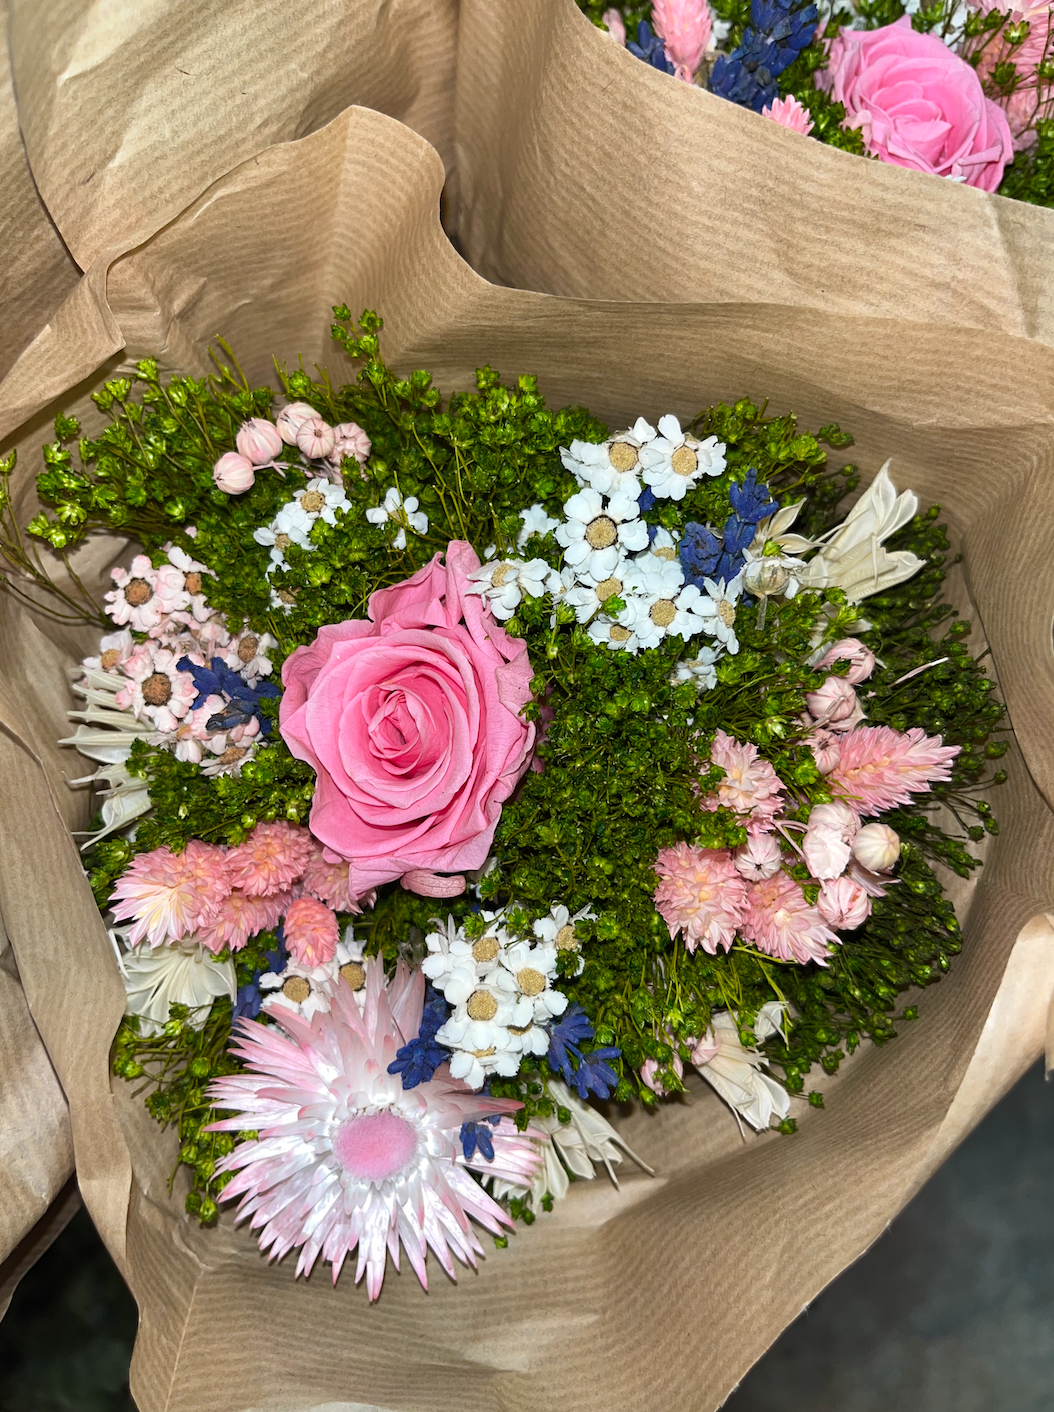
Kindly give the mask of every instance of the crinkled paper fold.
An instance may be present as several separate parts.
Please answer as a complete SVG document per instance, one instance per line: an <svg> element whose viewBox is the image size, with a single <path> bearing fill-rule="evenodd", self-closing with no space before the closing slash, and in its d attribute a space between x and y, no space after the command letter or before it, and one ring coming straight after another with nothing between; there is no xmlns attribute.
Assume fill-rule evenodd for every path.
<svg viewBox="0 0 1054 1412"><path fill-rule="evenodd" d="M1041 1052L1054 976L1054 936L1044 914L1054 905L1054 747L1051 743L1054 468L1054 364L1040 282L1026 276L1049 225L1004 215L1010 204L853 159L792 137L647 72L565 5L464 2L455 39L462 78L433 135L455 170L443 216L485 278L457 255L439 223L444 159L397 117L352 107L305 137L260 150L213 104L214 145L118 158L86 124L79 156L66 131L75 83L31 99L26 143L42 195L86 273L0 383L0 444L20 447L19 492L28 507L37 452L58 409L100 424L87 393L105 376L150 353L168 370L206 372L208 341L222 332L252 380L269 380L272 354L348 374L327 334L334 302L383 312L385 353L399 368L429 367L444 391L471 386L476 365L536 374L550 402L581 401L614 424L750 394L814 426L837 419L858 438L851 454L869 475L890 455L895 482L941 503L964 560L950 583L990 655L1015 731L1007 783L992 796L1001 825L976 884L955 887L966 943L949 976L920 996L920 1018L885 1048L864 1047L825 1088L825 1111L797 1104L798 1135L741 1138L733 1118L701 1084L654 1116L626 1109L614 1121L659 1175L575 1184L567 1200L453 1285L435 1268L427 1296L411 1274L390 1275L374 1308L345 1272L333 1290L324 1267L296 1282L289 1262L271 1266L226 1214L216 1231L200 1231L166 1187L177 1149L124 1084L109 1082L106 1053L124 1003L116 965L68 830L84 826L86 802L65 783L79 768L54 742L65 730L66 670L90 640L2 603L0 693L0 912L33 1020L68 1099L82 1196L137 1298L143 1316L131 1381L142 1412L199 1412L368 1407L397 1412L631 1412L667 1406L710 1412L804 1304L871 1242L962 1136ZM104 5L60 4L85 85L130 56L137 32L103 41ZM180 202L149 211L130 197L149 178ZM21 99L29 19L16 0L15 69ZM267 123L252 109L262 140L298 136L286 115ZM810 191L839 213L822 246ZM72 190L75 165L99 159L89 193ZM114 120L144 129L143 90ZM914 249L887 208L917 223ZM695 142L694 175L676 142ZM101 545L100 574L121 546ZM662 158L671 180L644 177ZM422 63L415 92L436 76ZM503 107L487 74L507 87Z"/></svg>

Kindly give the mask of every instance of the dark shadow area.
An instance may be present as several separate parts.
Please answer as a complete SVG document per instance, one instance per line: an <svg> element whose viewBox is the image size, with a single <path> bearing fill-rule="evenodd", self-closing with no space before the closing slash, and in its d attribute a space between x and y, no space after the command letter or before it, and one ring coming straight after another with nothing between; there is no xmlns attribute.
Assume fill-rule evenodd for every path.
<svg viewBox="0 0 1054 1412"><path fill-rule="evenodd" d="M725 1412L1048 1412L1054 1403L1054 1086L1046 1084L1038 1064L977 1129L863 1258L835 1282L781 1338L725 1404ZM0 1412L135 1412L126 1380L136 1324L135 1305L82 1210L21 1284L0 1329Z"/></svg>

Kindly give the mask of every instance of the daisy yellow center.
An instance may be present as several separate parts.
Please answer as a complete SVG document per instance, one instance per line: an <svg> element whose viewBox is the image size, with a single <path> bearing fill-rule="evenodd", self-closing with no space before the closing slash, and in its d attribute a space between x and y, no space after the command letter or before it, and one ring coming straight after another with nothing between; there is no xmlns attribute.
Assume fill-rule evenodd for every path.
<svg viewBox="0 0 1054 1412"><path fill-rule="evenodd" d="M324 508L326 503L324 495L317 491L308 491L301 498L301 505L303 509L309 513L316 513L320 511Z"/></svg>
<svg viewBox="0 0 1054 1412"><path fill-rule="evenodd" d="M361 1181L379 1183L394 1177L407 1166L417 1149L417 1134L411 1123L390 1109L373 1114L355 1116L342 1123L333 1138L333 1154L350 1176Z"/></svg>
<svg viewBox="0 0 1054 1412"><path fill-rule="evenodd" d="M201 594L202 586L201 574L195 570L186 575L185 580L185 590L193 595Z"/></svg>
<svg viewBox="0 0 1054 1412"><path fill-rule="evenodd" d="M251 635L242 639L238 647L238 659L244 663L247 663L253 660L257 653L259 646L259 642L257 637Z"/></svg>
<svg viewBox="0 0 1054 1412"><path fill-rule="evenodd" d="M725 626L730 627L734 624L736 616L736 611L734 606L727 599L722 599L717 606L718 615Z"/></svg>
<svg viewBox="0 0 1054 1412"><path fill-rule="evenodd" d="M546 982L545 976L537 970L531 967L524 967L517 972L516 979L521 991L527 996L534 996L545 990Z"/></svg>
<svg viewBox="0 0 1054 1412"><path fill-rule="evenodd" d="M585 530L585 539L592 549L599 550L607 548L615 543L617 536L617 528L615 523L609 516L601 515L591 520Z"/></svg>
<svg viewBox="0 0 1054 1412"><path fill-rule="evenodd" d="M616 624L611 627L609 634L610 640L618 642L624 642L629 640L633 634L630 631Z"/></svg>
<svg viewBox="0 0 1054 1412"><path fill-rule="evenodd" d="M300 1004L307 1000L311 992L310 984L303 977L295 976L286 980L282 987L282 992L287 998L295 1003Z"/></svg>
<svg viewBox="0 0 1054 1412"><path fill-rule="evenodd" d="M485 1022L493 1020L498 1010L498 1002L488 990L480 989L473 992L470 996L467 1003L467 1013L472 1020Z"/></svg>
<svg viewBox="0 0 1054 1412"><path fill-rule="evenodd" d="M490 1046L484 1049L467 1051L478 1059L489 1057L494 1055L496 1051L494 1046Z"/></svg>
<svg viewBox="0 0 1054 1412"><path fill-rule="evenodd" d="M117 665L120 661L120 652L116 649L109 649L102 654L100 664L103 670L108 671Z"/></svg>
<svg viewBox="0 0 1054 1412"><path fill-rule="evenodd" d="M565 951L577 949L577 940L574 926L570 922L559 929L556 936L555 945L557 950Z"/></svg>
<svg viewBox="0 0 1054 1412"><path fill-rule="evenodd" d="M599 602L604 603L610 597L621 594L623 586L621 581L617 578L613 576L606 579L597 585L596 592Z"/></svg>
<svg viewBox="0 0 1054 1412"><path fill-rule="evenodd" d="M523 1026L509 1025L508 1027L510 1034L520 1036L527 1033L532 1028L531 1024Z"/></svg>
<svg viewBox="0 0 1054 1412"><path fill-rule="evenodd" d="M511 566L504 564L500 564L495 568L491 582L494 587L502 587L508 578L511 571Z"/></svg>
<svg viewBox="0 0 1054 1412"><path fill-rule="evenodd" d="M230 746L219 756L219 765L226 766L232 765L243 759L247 752L245 748L237 746Z"/></svg>
<svg viewBox="0 0 1054 1412"><path fill-rule="evenodd" d="M499 944L496 938L488 935L481 938L475 942L472 948L472 955L475 962L486 963L495 959L499 950Z"/></svg>
<svg viewBox="0 0 1054 1412"><path fill-rule="evenodd" d="M144 701L149 705L159 707L166 705L172 696L172 684L168 676L163 673L154 673L143 682L142 693Z"/></svg>
<svg viewBox="0 0 1054 1412"><path fill-rule="evenodd" d="M360 963L352 961L340 966L340 974L350 986L353 991L359 991L365 983L366 975L364 968Z"/></svg>
<svg viewBox="0 0 1054 1412"><path fill-rule="evenodd" d="M671 546L656 547L651 551L656 558L666 561L674 562L678 556L675 548Z"/></svg>
<svg viewBox="0 0 1054 1412"><path fill-rule="evenodd" d="M132 578L125 587L124 594L127 603L133 607L144 606L153 595L153 591L148 583L143 578Z"/></svg>
<svg viewBox="0 0 1054 1412"><path fill-rule="evenodd" d="M682 445L675 450L671 457L671 467L678 474L686 477L694 473L698 466L698 459L695 451L687 445Z"/></svg>
<svg viewBox="0 0 1054 1412"><path fill-rule="evenodd" d="M289 535L280 532L276 534L274 543L276 548L282 551L289 547L292 541Z"/></svg>
<svg viewBox="0 0 1054 1412"><path fill-rule="evenodd" d="M283 588L278 591L278 597L281 602L288 605L293 605L296 601L296 595L294 591Z"/></svg>
<svg viewBox="0 0 1054 1412"><path fill-rule="evenodd" d="M672 600L658 600L649 611L649 617L654 624L660 627L668 627L675 619L677 610Z"/></svg>
<svg viewBox="0 0 1054 1412"><path fill-rule="evenodd" d="M613 468L620 473L628 472L637 464L638 458L637 449L625 441L616 440L608 448L609 460Z"/></svg>

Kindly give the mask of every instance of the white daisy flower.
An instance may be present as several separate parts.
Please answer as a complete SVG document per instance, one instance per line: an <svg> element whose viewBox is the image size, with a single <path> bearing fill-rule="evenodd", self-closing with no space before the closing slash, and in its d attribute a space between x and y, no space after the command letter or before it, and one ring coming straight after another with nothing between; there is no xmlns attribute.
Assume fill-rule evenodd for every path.
<svg viewBox="0 0 1054 1412"><path fill-rule="evenodd" d="M572 915L564 904L552 904L548 915L534 921L532 929L536 937L546 945L554 947L558 953L562 951L580 953L580 944L576 935L576 925L579 921L595 919L596 915L588 905ZM584 959L579 953L576 975L580 975L584 967Z"/></svg>
<svg viewBox="0 0 1054 1412"><path fill-rule="evenodd" d="M427 534L429 525L427 514L418 508L419 503L416 497L408 497L405 501L395 486L387 490L383 505L366 510L366 518L370 523L381 525L390 519L396 521L400 526L393 542L394 547L401 550L406 548L406 529L420 535Z"/></svg>
<svg viewBox="0 0 1054 1412"><path fill-rule="evenodd" d="M271 607L284 612L289 613L296 604L296 594L294 590L287 588L282 588L277 590L271 589L269 601Z"/></svg>
<svg viewBox="0 0 1054 1412"><path fill-rule="evenodd" d="M562 464L573 474L580 485L587 485L605 495L625 493L637 498L641 489L639 479L643 463L643 450L653 443L658 433L644 418L639 418L632 428L600 444L573 441L570 448L560 448Z"/></svg>
<svg viewBox="0 0 1054 1412"><path fill-rule="evenodd" d="M670 680L675 684L692 681L698 691L715 689L717 683L716 664L723 654L719 650L703 645L698 650L697 657L693 660L683 660L678 663Z"/></svg>
<svg viewBox="0 0 1054 1412"><path fill-rule="evenodd" d="M701 442L683 433L677 418L668 414L659 420L660 435L641 451L642 477L657 498L683 499L687 491L703 476L717 476L724 472L726 446L715 437L710 437Z"/></svg>
<svg viewBox="0 0 1054 1412"><path fill-rule="evenodd" d="M655 567L657 562L679 563L678 535L676 537L664 528L652 526L649 531L651 541L647 549L634 557L633 563L645 570Z"/></svg>
<svg viewBox="0 0 1054 1412"><path fill-rule="evenodd" d="M720 642L733 655L739 651L739 642L734 630L736 618L736 606L742 591L742 575L739 574L727 584L717 583L710 579L704 579L705 592L695 589L696 598L685 606L704 621L703 631Z"/></svg>
<svg viewBox="0 0 1054 1412"><path fill-rule="evenodd" d="M445 929L431 932L425 939L429 954L422 963L421 970L454 1006L465 1003L479 982L493 972L501 948L508 938L500 923L503 913L484 913L480 915L490 924L482 936L470 942L461 928L457 928L452 917L448 917Z"/></svg>
<svg viewBox="0 0 1054 1412"><path fill-rule="evenodd" d="M277 640L269 633L256 634L246 630L230 641L218 652L228 669L237 672L250 686L255 686L260 677L270 675L273 666L270 655L278 645Z"/></svg>
<svg viewBox="0 0 1054 1412"><path fill-rule="evenodd" d="M465 589L466 593L479 594L487 599L495 617L502 621L510 619L525 595L536 598L542 597L559 576L543 559L536 558L526 562L516 560L492 561L469 573L470 585Z"/></svg>
<svg viewBox="0 0 1054 1412"><path fill-rule="evenodd" d="M591 640L598 646L605 646L612 650L626 651L635 655L641 645L635 631L618 621L613 622L605 617L597 617L588 625L587 632Z"/></svg>
<svg viewBox="0 0 1054 1412"><path fill-rule="evenodd" d="M522 550L531 535L537 534L543 537L547 534L556 529L560 521L548 515L541 504L536 504L520 512L523 525L517 536L517 548Z"/></svg>
<svg viewBox="0 0 1054 1412"><path fill-rule="evenodd" d="M525 940L501 948L498 958L499 964L489 982L494 989L513 1000L515 1007L511 1024L524 1027L533 1023L547 1024L552 1018L563 1013L568 1003L566 996L552 988L551 982L556 979L556 945L534 944Z"/></svg>
<svg viewBox="0 0 1054 1412"><path fill-rule="evenodd" d="M311 550L310 532L317 515L302 506L299 500L294 499L281 507L272 521L268 526L256 529L253 533L255 542L270 548L270 563L268 574L278 567L286 567L284 552L293 543L306 550Z"/></svg>
<svg viewBox="0 0 1054 1412"><path fill-rule="evenodd" d="M621 551L639 551L648 546L648 527L639 517L639 507L635 496L616 494L606 501L597 490L588 487L572 497L563 505L567 520L555 530L555 537L564 550L564 560L581 578L600 583L610 576L619 560Z"/></svg>
<svg viewBox="0 0 1054 1412"><path fill-rule="evenodd" d="M626 585L633 594L648 598L673 598L680 592L685 582L683 570L679 560L659 557L650 553L639 554L627 563L625 574Z"/></svg>
<svg viewBox="0 0 1054 1412"><path fill-rule="evenodd" d="M307 513L312 525L319 518L331 526L336 524L336 512L349 510L351 506L342 486L331 483L326 476L309 480L304 489L296 492L294 498L301 510Z"/></svg>
<svg viewBox="0 0 1054 1412"><path fill-rule="evenodd" d="M623 597L627 589L626 579L628 566L632 563L625 555L619 554L609 574L602 580L598 582L587 576L583 578L577 575L574 570L565 569L561 579L561 591L562 601L574 609L578 623L585 623L595 616L605 602L614 596Z"/></svg>
<svg viewBox="0 0 1054 1412"><path fill-rule="evenodd" d="M316 1014L330 1011L338 987L343 981L349 984L361 1009L365 998L365 970L361 946L346 931L344 939L338 943L334 957L328 962L312 967L299 962L293 954L289 956L285 969L279 973L269 972L261 975L258 983L261 990L270 992L262 1002L262 1009L278 1016L283 1012L291 1012L309 1020Z"/></svg>
<svg viewBox="0 0 1054 1412"><path fill-rule="evenodd" d="M694 586L689 585L671 593L666 591L645 593L637 592L628 600L626 610L619 615L620 623L635 634L641 648L656 648L667 635L676 635L686 640L708 629L708 620L697 611L702 596Z"/></svg>
<svg viewBox="0 0 1054 1412"><path fill-rule="evenodd" d="M512 998L487 983L475 987L464 1002L456 1006L453 1013L435 1035L437 1042L453 1051L450 1063L451 1077L465 1079L471 1089L480 1089L488 1074L496 1073L509 1077L515 1075L520 1065L521 1053L517 1042L509 1032L508 1025L514 1022L515 1003Z"/></svg>

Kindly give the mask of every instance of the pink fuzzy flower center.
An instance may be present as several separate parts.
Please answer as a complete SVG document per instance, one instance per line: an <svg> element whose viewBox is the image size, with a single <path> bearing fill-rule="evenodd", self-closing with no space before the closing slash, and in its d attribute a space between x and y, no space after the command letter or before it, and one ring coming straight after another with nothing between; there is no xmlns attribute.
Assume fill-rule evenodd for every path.
<svg viewBox="0 0 1054 1412"><path fill-rule="evenodd" d="M380 1183L396 1175L407 1165L416 1150L417 1140L415 1129L408 1121L390 1110L349 1119L340 1126L333 1140L333 1153L350 1175L359 1180Z"/></svg>

